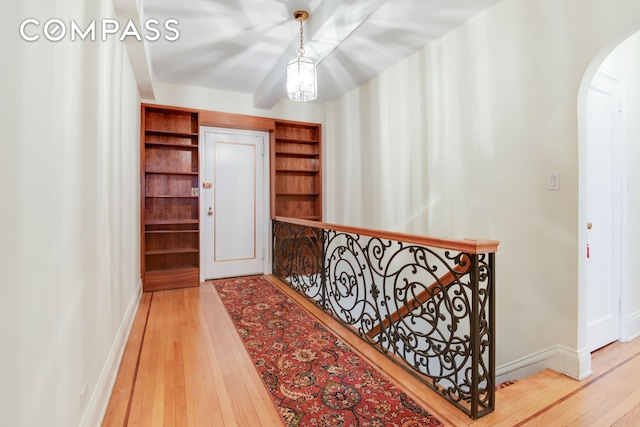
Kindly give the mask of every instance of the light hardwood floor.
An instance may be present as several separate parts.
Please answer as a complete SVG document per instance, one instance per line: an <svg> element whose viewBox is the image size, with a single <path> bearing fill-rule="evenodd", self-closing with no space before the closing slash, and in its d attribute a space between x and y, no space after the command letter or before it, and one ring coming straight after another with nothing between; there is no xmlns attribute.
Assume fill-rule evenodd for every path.
<svg viewBox="0 0 640 427"><path fill-rule="evenodd" d="M206 426L227 427L284 426L280 416L246 352L238 335L211 283L203 283L200 287L143 294L102 426ZM275 280L271 279L375 367L448 426L640 426L640 340L613 344L595 353L592 362L593 375L580 383L548 369L496 392L497 407L495 412L476 421L470 419L408 373L362 342L308 302Z"/></svg>

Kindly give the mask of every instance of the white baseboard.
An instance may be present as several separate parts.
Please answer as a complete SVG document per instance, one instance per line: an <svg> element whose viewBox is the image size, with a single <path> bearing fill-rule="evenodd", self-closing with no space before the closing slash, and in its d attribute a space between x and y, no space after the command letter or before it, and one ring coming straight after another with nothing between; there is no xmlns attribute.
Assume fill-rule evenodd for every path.
<svg viewBox="0 0 640 427"><path fill-rule="evenodd" d="M591 367L591 353L585 348L581 350L575 350L559 345L557 347L559 355L553 359L553 363L550 368L577 380L583 380L592 374Z"/></svg>
<svg viewBox="0 0 640 427"><path fill-rule="evenodd" d="M627 318L625 327L622 329L625 331L625 335L622 340L624 342L628 342L640 336L640 312L636 312L628 316Z"/></svg>
<svg viewBox="0 0 640 427"><path fill-rule="evenodd" d="M509 380L525 378L545 369L549 368L575 379L581 380L591 375L591 357L589 352L585 349L578 351L570 349L561 345L557 345L496 368L496 384Z"/></svg>
<svg viewBox="0 0 640 427"><path fill-rule="evenodd" d="M99 377L93 393L90 398L86 409L80 423L80 427L96 427L101 425L103 420L116 379L118 371L128 339L139 304L142 293L142 281L139 280L128 306L120 326L117 332L109 354Z"/></svg>

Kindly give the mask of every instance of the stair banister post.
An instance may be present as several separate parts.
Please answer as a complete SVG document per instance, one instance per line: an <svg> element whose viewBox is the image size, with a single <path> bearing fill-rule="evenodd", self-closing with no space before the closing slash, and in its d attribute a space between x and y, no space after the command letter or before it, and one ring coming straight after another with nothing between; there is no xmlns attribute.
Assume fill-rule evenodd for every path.
<svg viewBox="0 0 640 427"><path fill-rule="evenodd" d="M474 420L478 418L478 409L479 397L478 393L479 385L479 370L478 372L481 351L479 335L480 333L480 315L479 308L480 304L479 297L479 269L478 254L470 254L471 264L470 276L471 286L471 332L471 339L472 363L471 406L471 416Z"/></svg>

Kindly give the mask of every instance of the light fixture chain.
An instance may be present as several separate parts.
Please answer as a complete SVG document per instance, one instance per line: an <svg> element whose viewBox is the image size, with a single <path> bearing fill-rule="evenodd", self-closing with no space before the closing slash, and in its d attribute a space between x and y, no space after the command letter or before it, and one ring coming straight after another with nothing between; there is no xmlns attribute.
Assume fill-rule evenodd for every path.
<svg viewBox="0 0 640 427"><path fill-rule="evenodd" d="M299 50L300 56L303 56L305 52L304 48L303 47L303 23L301 19L300 22L300 45Z"/></svg>

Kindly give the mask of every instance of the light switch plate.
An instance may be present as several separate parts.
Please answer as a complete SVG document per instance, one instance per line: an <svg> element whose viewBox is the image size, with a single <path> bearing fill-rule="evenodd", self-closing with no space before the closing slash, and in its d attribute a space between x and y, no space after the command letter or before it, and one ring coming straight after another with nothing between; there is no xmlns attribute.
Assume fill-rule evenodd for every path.
<svg viewBox="0 0 640 427"><path fill-rule="evenodd" d="M560 174L557 172L549 172L548 177L548 190L551 191L558 191L560 188Z"/></svg>

